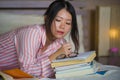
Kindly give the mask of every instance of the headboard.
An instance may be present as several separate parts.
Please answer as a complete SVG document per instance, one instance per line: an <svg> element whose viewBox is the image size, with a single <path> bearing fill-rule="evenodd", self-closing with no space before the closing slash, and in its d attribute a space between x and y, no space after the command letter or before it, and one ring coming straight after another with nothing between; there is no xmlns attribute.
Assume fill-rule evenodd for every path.
<svg viewBox="0 0 120 80"><path fill-rule="evenodd" d="M51 0L46 1L48 0L42 1L44 0L29 1L25 0L25 1L23 0L19 1L15 0L11 1L6 1L2 0L1 2L0 0L0 34L1 34L8 31L24 25L34 24L38 24L43 23L43 16L42 16L50 3L51 3ZM76 6L76 3L72 2L71 2L75 8L77 15L79 30L80 38L80 52L88 51L92 49L91 40L91 30L90 19L89 19L91 14L89 13L92 13L88 10L85 10L81 8L85 6L85 5Z"/></svg>

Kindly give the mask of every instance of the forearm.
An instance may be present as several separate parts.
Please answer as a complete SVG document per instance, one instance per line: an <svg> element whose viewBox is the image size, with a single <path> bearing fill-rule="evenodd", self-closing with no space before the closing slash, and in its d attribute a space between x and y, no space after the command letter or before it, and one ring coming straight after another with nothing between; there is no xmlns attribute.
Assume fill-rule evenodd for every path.
<svg viewBox="0 0 120 80"><path fill-rule="evenodd" d="M55 60L57 56L61 55L59 54L64 54L65 53L63 49L61 48L58 50L53 54L49 56L50 61Z"/></svg>

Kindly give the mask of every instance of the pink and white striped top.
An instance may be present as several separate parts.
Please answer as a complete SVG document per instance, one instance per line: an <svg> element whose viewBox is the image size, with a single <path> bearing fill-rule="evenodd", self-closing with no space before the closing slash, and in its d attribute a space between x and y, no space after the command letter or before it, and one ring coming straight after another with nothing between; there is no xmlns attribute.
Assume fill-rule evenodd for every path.
<svg viewBox="0 0 120 80"><path fill-rule="evenodd" d="M60 48L64 41L63 39L58 39L56 40L50 45L48 47L43 53L41 50L41 49L45 44L46 40L46 36L44 27L41 25L30 25L32 26L28 26L17 29L11 32L9 32L0 36L0 70L6 69L17 68L19 67L22 70L36 77L42 78L41 77L41 76L48 77L52 76L53 72L52 67L51 69L50 63L51 63L48 57L55 52Z"/></svg>

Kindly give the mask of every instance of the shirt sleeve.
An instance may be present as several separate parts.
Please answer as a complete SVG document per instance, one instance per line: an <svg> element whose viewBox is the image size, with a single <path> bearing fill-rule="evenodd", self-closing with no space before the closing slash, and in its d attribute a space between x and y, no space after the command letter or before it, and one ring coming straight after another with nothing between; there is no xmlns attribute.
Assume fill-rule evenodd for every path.
<svg viewBox="0 0 120 80"><path fill-rule="evenodd" d="M47 49L41 54L38 54L37 59L38 57L38 61L43 61L41 62L42 66L42 75L45 77L49 77L53 75L54 73L54 72L51 66L51 63L48 57L52 54L56 52L61 46L63 43L63 39L60 39L55 41L50 45L49 45Z"/></svg>
<svg viewBox="0 0 120 80"><path fill-rule="evenodd" d="M40 34L39 30L38 30L35 28L27 28L29 29L25 29L18 31L18 32L16 36L16 42L17 48L18 60L20 64L20 68L24 71L34 76L39 77L40 77L42 72L41 71L41 64L40 60L38 63L36 56L37 53L40 45L40 37L39 32Z"/></svg>

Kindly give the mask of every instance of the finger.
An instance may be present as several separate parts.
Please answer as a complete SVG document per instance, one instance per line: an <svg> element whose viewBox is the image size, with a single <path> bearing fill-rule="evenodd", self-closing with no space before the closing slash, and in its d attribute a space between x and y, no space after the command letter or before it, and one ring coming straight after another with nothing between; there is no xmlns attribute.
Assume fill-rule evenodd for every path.
<svg viewBox="0 0 120 80"><path fill-rule="evenodd" d="M71 43L69 42L67 42L62 45L64 46L71 46Z"/></svg>
<svg viewBox="0 0 120 80"><path fill-rule="evenodd" d="M66 46L64 46L64 49L71 50L72 48L72 46L70 45Z"/></svg>
<svg viewBox="0 0 120 80"><path fill-rule="evenodd" d="M68 51L69 53L73 51L72 50L71 48L68 48Z"/></svg>
<svg viewBox="0 0 120 80"><path fill-rule="evenodd" d="M63 50L64 49L66 56L72 52L72 47L70 43L66 43L62 45Z"/></svg>
<svg viewBox="0 0 120 80"><path fill-rule="evenodd" d="M66 49L65 52L67 53L65 53L68 58L69 53L70 55L72 51L70 50L72 49Z"/></svg>
<svg viewBox="0 0 120 80"><path fill-rule="evenodd" d="M66 45L67 47L72 46L71 43L66 43Z"/></svg>

